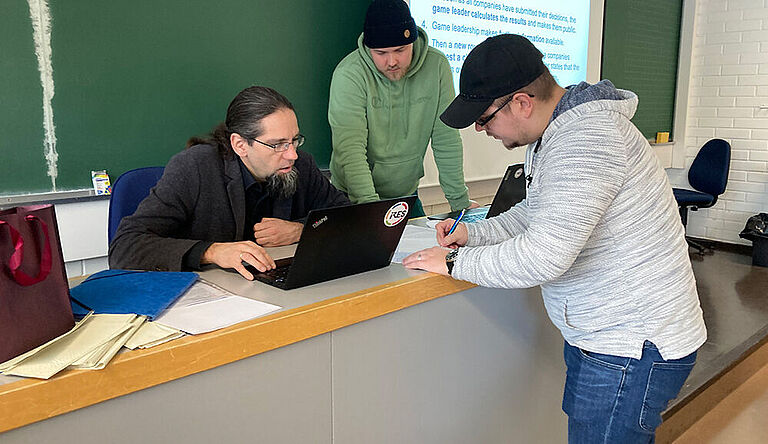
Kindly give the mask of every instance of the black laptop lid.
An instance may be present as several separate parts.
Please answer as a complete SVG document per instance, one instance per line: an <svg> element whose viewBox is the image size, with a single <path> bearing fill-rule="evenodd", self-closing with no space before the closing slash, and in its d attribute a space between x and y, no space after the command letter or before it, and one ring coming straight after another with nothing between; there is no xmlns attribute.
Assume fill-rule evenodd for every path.
<svg viewBox="0 0 768 444"><path fill-rule="evenodd" d="M304 226L285 284L286 289L296 288L383 267L389 265L407 223L407 215L417 196L406 197L311 211Z"/></svg>
<svg viewBox="0 0 768 444"><path fill-rule="evenodd" d="M494 217L508 210L513 206L526 198L526 185L523 164L509 165L503 177L486 218Z"/></svg>
<svg viewBox="0 0 768 444"><path fill-rule="evenodd" d="M526 195L526 187L524 170L522 163L518 164L509 165L503 176L493 200L491 206L487 211L485 218L493 217L506 211L524 199ZM428 219L437 220L442 220L448 218L456 219L459 215L461 211L456 211L428 216ZM487 208L477 208L467 210L465 216L485 212Z"/></svg>

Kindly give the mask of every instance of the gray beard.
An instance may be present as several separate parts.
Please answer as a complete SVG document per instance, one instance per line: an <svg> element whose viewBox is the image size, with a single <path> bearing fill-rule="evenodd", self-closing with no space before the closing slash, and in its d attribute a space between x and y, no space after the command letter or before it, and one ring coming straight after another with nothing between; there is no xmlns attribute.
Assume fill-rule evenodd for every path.
<svg viewBox="0 0 768 444"><path fill-rule="evenodd" d="M271 197L279 199L282 198L288 198L292 197L296 190L298 183L298 171L293 167L289 173L279 174L275 173L266 178L266 190Z"/></svg>

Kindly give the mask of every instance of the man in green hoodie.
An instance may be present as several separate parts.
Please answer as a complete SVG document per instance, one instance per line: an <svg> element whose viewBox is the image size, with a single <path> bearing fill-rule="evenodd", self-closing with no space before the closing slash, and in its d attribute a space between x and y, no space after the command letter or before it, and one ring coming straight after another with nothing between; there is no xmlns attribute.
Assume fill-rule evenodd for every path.
<svg viewBox="0 0 768 444"><path fill-rule="evenodd" d="M426 32L415 24L407 5L401 0L374 0L367 10L363 33L358 40L358 48L340 61L334 72L331 84L328 117L332 132L333 149L330 166L333 185L347 193L353 202L365 202L417 193L419 179L424 175L423 162L430 140L439 175L439 182L452 210L478 206L470 201L464 180L462 144L458 131L447 126L438 117L455 96L450 66L444 54L429 46ZM425 215L418 199L410 217Z"/></svg>

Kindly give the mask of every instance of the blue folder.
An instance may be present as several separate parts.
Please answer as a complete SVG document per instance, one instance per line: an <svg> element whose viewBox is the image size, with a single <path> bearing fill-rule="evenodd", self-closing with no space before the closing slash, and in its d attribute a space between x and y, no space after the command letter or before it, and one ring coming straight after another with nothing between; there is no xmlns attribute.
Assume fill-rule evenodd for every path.
<svg viewBox="0 0 768 444"><path fill-rule="evenodd" d="M174 302L190 288L198 278L198 274L191 272L165 272L122 270L113 270L99 272L92 275L80 284L70 289L73 312L76 316L83 316L88 313L89 309L97 313L111 313L116 314L133 313L147 316L151 321Z"/></svg>

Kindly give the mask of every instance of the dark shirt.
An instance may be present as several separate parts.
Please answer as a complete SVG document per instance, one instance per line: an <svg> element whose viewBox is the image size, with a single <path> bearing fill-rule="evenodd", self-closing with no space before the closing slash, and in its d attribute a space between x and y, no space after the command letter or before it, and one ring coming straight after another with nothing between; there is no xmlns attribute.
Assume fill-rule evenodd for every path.
<svg viewBox="0 0 768 444"><path fill-rule="evenodd" d="M274 201L265 191L265 184L256 180L239 157L236 158L243 181L245 196L245 224L243 232L243 239L248 240L255 241L253 230L253 226L261 221L264 217L272 217ZM200 269L200 258L204 252L210 245L210 243L200 241L183 257L184 269Z"/></svg>
<svg viewBox="0 0 768 444"><path fill-rule="evenodd" d="M243 237L246 240L254 240L253 226L264 218L272 217L273 211L274 199L267 194L265 184L256 180L248 170L240 158L238 160L245 190L246 212L246 220Z"/></svg>

